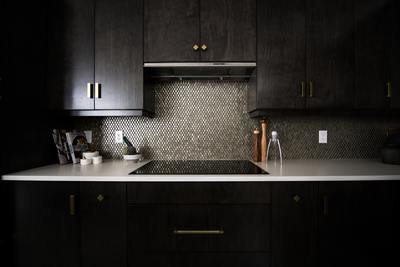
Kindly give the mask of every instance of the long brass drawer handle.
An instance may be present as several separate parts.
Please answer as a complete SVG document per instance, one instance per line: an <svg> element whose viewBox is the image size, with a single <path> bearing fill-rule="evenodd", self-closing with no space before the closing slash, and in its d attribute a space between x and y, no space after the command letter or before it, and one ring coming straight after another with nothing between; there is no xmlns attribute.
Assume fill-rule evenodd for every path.
<svg viewBox="0 0 400 267"><path fill-rule="evenodd" d="M305 98L303 97L305 97L305 82L303 81L301 81L301 97Z"/></svg>
<svg viewBox="0 0 400 267"><path fill-rule="evenodd" d="M392 96L392 86L391 82L387 82L386 84L387 86L387 93L386 97L389 98L393 97Z"/></svg>
<svg viewBox="0 0 400 267"><path fill-rule="evenodd" d="M309 96L310 98L314 97L314 86L312 81L310 81L309 84Z"/></svg>
<svg viewBox="0 0 400 267"><path fill-rule="evenodd" d="M190 230L186 230L174 229L173 233L176 235L222 235L224 234L224 230L221 228L222 229L204 230L194 230L196 229Z"/></svg>
<svg viewBox="0 0 400 267"><path fill-rule="evenodd" d="M75 205L75 195L71 194L70 196L69 194L69 212L71 216L75 216L76 212Z"/></svg>

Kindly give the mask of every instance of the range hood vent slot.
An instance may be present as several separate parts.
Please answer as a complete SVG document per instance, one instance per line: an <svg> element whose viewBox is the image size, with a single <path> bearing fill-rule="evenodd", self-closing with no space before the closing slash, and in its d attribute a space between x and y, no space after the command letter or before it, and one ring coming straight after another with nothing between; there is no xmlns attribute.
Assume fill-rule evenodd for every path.
<svg viewBox="0 0 400 267"><path fill-rule="evenodd" d="M256 63L252 62L228 62L230 63L222 62L214 62L210 63L200 62L198 63L144 63L145 74L147 78L165 80L217 80L249 80L254 74Z"/></svg>

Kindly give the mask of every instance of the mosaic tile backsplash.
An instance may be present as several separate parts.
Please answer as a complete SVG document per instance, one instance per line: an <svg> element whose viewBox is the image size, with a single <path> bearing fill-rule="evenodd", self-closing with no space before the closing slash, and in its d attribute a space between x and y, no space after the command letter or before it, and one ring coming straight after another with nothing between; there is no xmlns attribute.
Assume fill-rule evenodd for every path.
<svg viewBox="0 0 400 267"><path fill-rule="evenodd" d="M252 130L259 124L258 120L251 119L246 112L247 82L229 81L179 81L175 82L162 82L155 87L155 118L135 117L129 117L75 118L73 127L83 130L92 130L94 147L106 158L121 159L124 144L114 144L115 131L121 130L147 159L251 159L252 151ZM386 129L400 127L400 118L347 117L306 115L296 115L288 116L274 115L268 118L269 123L268 132L274 130L278 131L282 147L284 159L303 159L310 158L321 159L344 158L379 158L379 151L385 139ZM318 130L328 130L328 144L318 144Z"/></svg>

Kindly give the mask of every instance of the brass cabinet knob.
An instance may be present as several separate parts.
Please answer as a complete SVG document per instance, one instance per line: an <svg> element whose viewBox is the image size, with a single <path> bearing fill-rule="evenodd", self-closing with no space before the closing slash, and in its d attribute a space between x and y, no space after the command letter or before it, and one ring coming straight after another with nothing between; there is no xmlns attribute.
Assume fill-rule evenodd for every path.
<svg viewBox="0 0 400 267"><path fill-rule="evenodd" d="M103 202L104 198L105 199L103 195L101 194L100 193L97 197L98 202Z"/></svg>
<svg viewBox="0 0 400 267"><path fill-rule="evenodd" d="M293 196L293 200L297 203L299 203L301 200L301 196L300 196L296 194L296 195Z"/></svg>
<svg viewBox="0 0 400 267"><path fill-rule="evenodd" d="M194 44L193 47L192 47L194 51L198 51L199 50L199 46L196 44Z"/></svg>
<svg viewBox="0 0 400 267"><path fill-rule="evenodd" d="M208 45L203 44L201 47L202 51L206 51L208 47L206 46Z"/></svg>

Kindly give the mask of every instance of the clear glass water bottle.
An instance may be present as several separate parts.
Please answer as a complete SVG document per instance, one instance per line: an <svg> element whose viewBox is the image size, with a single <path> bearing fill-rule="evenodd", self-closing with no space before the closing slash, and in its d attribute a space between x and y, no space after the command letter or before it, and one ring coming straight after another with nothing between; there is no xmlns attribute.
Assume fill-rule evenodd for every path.
<svg viewBox="0 0 400 267"><path fill-rule="evenodd" d="M278 138L278 135L276 131L272 131L271 136L268 143L267 150L266 159L267 157L267 164L270 163L274 164L275 166L278 162L281 166L282 164L282 152L280 142Z"/></svg>

